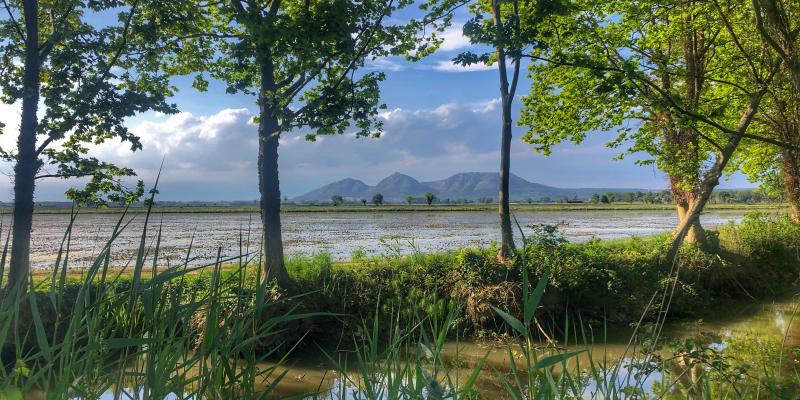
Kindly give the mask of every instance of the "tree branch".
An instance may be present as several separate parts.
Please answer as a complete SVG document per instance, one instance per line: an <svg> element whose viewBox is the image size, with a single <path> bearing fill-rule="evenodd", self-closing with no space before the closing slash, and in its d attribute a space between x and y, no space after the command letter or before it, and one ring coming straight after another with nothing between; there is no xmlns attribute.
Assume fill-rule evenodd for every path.
<svg viewBox="0 0 800 400"><path fill-rule="evenodd" d="M2 0L4 7L6 10L13 25L14 25L15 29L20 36L23 41L27 40L26 39L25 35L20 25L15 18L6 0Z"/></svg>

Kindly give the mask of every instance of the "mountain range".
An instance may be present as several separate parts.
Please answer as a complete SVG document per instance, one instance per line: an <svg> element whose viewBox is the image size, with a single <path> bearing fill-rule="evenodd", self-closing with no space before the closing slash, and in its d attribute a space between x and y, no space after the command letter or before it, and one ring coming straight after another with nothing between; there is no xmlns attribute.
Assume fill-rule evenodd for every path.
<svg viewBox="0 0 800 400"><path fill-rule="evenodd" d="M471 200L488 199L497 200L499 181L498 173L482 172L473 172L459 173L442 180L421 182L410 176L396 172L371 186L360 180L349 178L331 183L290 200L297 203L329 202L332 196L341 196L347 201L371 200L374 193L382 193L385 202L403 202L406 196L421 198L425 192L432 192L441 200ZM549 199L554 201L560 198L587 200L595 193L649 191L644 189L604 188L559 188L531 182L511 173L510 178L510 200L519 202L528 200L539 201Z"/></svg>

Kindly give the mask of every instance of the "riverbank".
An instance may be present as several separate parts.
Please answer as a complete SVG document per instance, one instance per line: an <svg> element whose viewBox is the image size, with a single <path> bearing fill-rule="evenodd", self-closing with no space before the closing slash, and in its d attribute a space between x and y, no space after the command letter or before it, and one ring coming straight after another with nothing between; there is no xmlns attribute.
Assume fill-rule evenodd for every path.
<svg viewBox="0 0 800 400"><path fill-rule="evenodd" d="M501 263L496 260L497 248L468 248L438 252L370 256L356 251L348 261L335 261L329 254L321 253L311 257L288 257L286 266L294 282L291 287L276 290L286 296L300 296L296 306L305 312L333 312L347 317L312 321L308 338L323 337L332 325L344 329L374 315L378 303L384 320L389 320L392 312L421 312L440 317L454 307L463 308L465 316L459 323L463 333L478 337L496 336L502 323L492 311L491 305L519 312L523 274L534 283L546 272L550 277L542 311L549 320L558 321L565 314L579 315L589 324L627 324L644 314L648 319L657 312L659 304L649 304L653 295L664 290L669 283L670 266L664 258L672 238L669 234L613 240L594 240L578 243L568 242L555 226L535 226L514 259ZM705 245L684 245L679 260L681 271L669 315L675 318L701 318L710 306L721 302L780 297L795 289L800 269L800 228L785 218L763 214L747 217L739 224L730 223L708 231L709 239ZM258 279L258 267L251 263L234 261L220 266L223 281L236 285ZM186 265L191 272L183 276L181 283L200 293L210 290L215 262L205 267ZM58 273L66 281L78 284L86 278L86 269L68 269ZM130 280L134 267L124 269L109 268L105 275L116 276L122 282ZM53 271L35 270L32 275L40 287L48 287ZM143 278L168 269L162 265L155 273L148 262L139 271Z"/></svg>
<svg viewBox="0 0 800 400"><path fill-rule="evenodd" d="M377 206L372 204L364 205L346 204L337 206L327 205L309 205L283 204L280 212L287 213L317 212L322 213L351 212L443 212L452 211L497 212L497 204L434 204L430 205L420 204L389 204ZM517 203L511 204L511 211L587 211L664 210L674 210L674 205L668 204L656 204L615 202L608 204L578 203ZM215 206L211 205L195 206L155 206L151 211L155 213L259 213L257 204L244 206L236 205ZM705 208L709 210L737 210L756 211L779 210L787 209L788 205L779 203L749 204L730 203L728 204L708 204ZM123 207L90 208L86 207L80 209L79 213L103 213L118 214L127 211ZM74 211L68 207L36 207L35 214L69 214ZM147 208L142 206L137 206L126 209L130 213L140 213L147 212ZM0 214L13 212L13 208L0 208Z"/></svg>
<svg viewBox="0 0 800 400"><path fill-rule="evenodd" d="M640 356L665 385L668 377L679 379L688 369L670 372L676 358L698 365L725 370L709 372L709 392L731 389L730 379L750 370L742 384L752 388L770 384L770 394L789 390L780 376L784 341L774 337L732 338L727 341L738 359L712 347L718 339L683 339L666 353L652 341L658 338L656 318L665 307L655 298L671 285L671 267L664 258L670 235L579 243L567 242L555 227L539 226L530 233L512 261L498 262L496 248L474 248L435 253L391 254L376 258L357 254L347 262L334 262L329 255L290 258L286 263L293 283L286 287L261 284L259 267L247 259L197 267L173 263L171 268L149 268L158 256L158 242L141 248L142 257L126 270L110 268L108 252L102 252L92 268L77 273L68 268L35 275L37 290L10 312L0 312L0 321L14 321L10 336L0 329L6 382L26 388L47 384L51 392L63 389L72 398L96 398L123 376L130 387L156 387L153 393L196 393L213 388L216 395L244 397L277 388L270 383L285 379L300 390L309 390L303 379L326 379L331 368L337 381L315 390L341 389L346 393L383 387L386 376L400 376L403 390L428 390L433 382L448 390L474 394L471 398L496 398L500 392L513 399L514 388L505 387L501 378L494 380L495 390L474 392L468 381L486 380L492 371L482 371L483 360L466 351L475 368L456 368L464 362L446 348L464 339L503 346L508 362L520 362L505 379L528 382L518 389L576 394L585 389L584 384L570 388L549 385L557 368L570 380L593 375L598 382L607 379L605 364L575 365L586 358L570 343L599 343L598 351L621 348L624 358L629 346L606 342L609 330L636 325L631 356ZM756 215L710 232L706 246L684 245L679 256L680 274L667 316L674 321L696 321L724 304L741 304L741 300L780 298L794 292L800 267L800 228L785 218ZM310 377L281 375L282 363L291 361L298 350L323 352L325 362ZM604 388L604 398L629 387L623 382ZM355 373L340 363L347 355L357 360ZM525 282L547 284L541 298ZM648 384L646 393L674 392L671 385L661 389ZM759 365L750 363L754 351L765 358ZM74 376L92 384L74 389ZM535 342L535 351L525 346L527 335ZM786 360L797 360L788 349ZM542 395L547 399L564 396Z"/></svg>

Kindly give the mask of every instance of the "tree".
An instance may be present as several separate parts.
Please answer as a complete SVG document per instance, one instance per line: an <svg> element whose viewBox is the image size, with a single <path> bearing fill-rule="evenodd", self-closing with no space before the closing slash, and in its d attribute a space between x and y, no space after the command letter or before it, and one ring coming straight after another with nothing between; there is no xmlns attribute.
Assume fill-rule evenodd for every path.
<svg viewBox="0 0 800 400"><path fill-rule="evenodd" d="M14 203L11 258L8 284L23 288L28 279L30 244L36 181L47 178L89 178L83 189L69 189L65 195L80 205L104 205L110 203L129 203L139 198L144 190L141 181L128 188L121 179L136 175L131 169L117 166L88 155L88 145L117 140L128 143L132 152L141 149L141 142L123 125L126 119L138 113L150 110L166 113L176 112L176 108L165 101L173 89L159 70L160 59L174 49L160 42L157 6L145 0L121 1L102 0L91 2L22 0L3 2L7 18L0 20L0 56L4 62L0 68L0 89L3 103L21 103L21 116L16 152L0 148L0 157L14 165ZM91 15L117 13L117 21L99 27L87 22Z"/></svg>
<svg viewBox="0 0 800 400"><path fill-rule="evenodd" d="M408 195L405 198L406 203L409 205L411 205L413 202L414 198L412 196Z"/></svg>
<svg viewBox="0 0 800 400"><path fill-rule="evenodd" d="M464 25L463 32L469 39L471 43L483 45L492 49L483 53L463 52L454 58L453 62L466 66L476 64L497 65L499 76L499 87L501 104L500 155L498 209L501 234L500 257L506 258L512 255L515 248L510 213L510 195L509 191L510 173L510 151L512 136L512 108L520 76L521 60L526 50L536 49L544 43L541 38L548 35L546 23L550 16L562 11L563 7L562 0L538 0L532 1L506 0L429 0L433 5L431 15L437 18L443 15L450 16L454 9L466 4L473 17Z"/></svg>
<svg viewBox="0 0 800 400"><path fill-rule="evenodd" d="M599 200L601 204L609 204L610 202L610 201L609 197L605 194L601 196Z"/></svg>
<svg viewBox="0 0 800 400"><path fill-rule="evenodd" d="M363 198L359 200L361 201L359 202L361 202L363 206L366 206L367 204L367 200Z"/></svg>
<svg viewBox="0 0 800 400"><path fill-rule="evenodd" d="M429 192L425 192L424 195L425 200L428 206L429 205L430 206L436 198L436 197L433 193Z"/></svg>
<svg viewBox="0 0 800 400"><path fill-rule="evenodd" d="M378 206L383 204L384 199L382 194L380 193L375 193L372 198L372 201L374 205Z"/></svg>
<svg viewBox="0 0 800 400"><path fill-rule="evenodd" d="M600 197L597 193L593 193L591 197L591 202L594 204L598 204L600 201Z"/></svg>
<svg viewBox="0 0 800 400"><path fill-rule="evenodd" d="M671 254L684 239L702 241L704 235L699 222L699 215L744 137L761 140L748 131L761 102L781 63L758 39L754 22L753 9L744 2L688 1L677 4L655 0L640 2L593 0L585 3L572 19L561 19L559 39L548 52L530 55L538 61L530 67L534 85L525 100L522 122L531 127L525 139L546 153L551 146L564 140L582 141L590 131L617 130L620 136L610 144L614 146L633 143L624 153L645 152L653 156L645 163L654 163L669 175L673 198L680 218ZM548 118L535 118L543 113ZM625 123L637 119L637 124Z"/></svg>
<svg viewBox="0 0 800 400"><path fill-rule="evenodd" d="M342 204L343 202L344 201L342 196L338 195L334 195L332 196L331 197L331 201L334 207Z"/></svg>
<svg viewBox="0 0 800 400"><path fill-rule="evenodd" d="M782 145L761 142L749 143L747 151L740 152L741 166L743 171L751 181L759 182L764 193L773 197L783 193L790 206L790 216L794 222L800 222L800 101L797 95L800 90L800 56L797 51L800 46L800 23L798 19L800 15L800 3L778 0L753 0L756 10L756 25L764 43L773 49L783 61L784 68L772 84L761 108L759 117L753 122L760 135L771 137Z"/></svg>
<svg viewBox="0 0 800 400"><path fill-rule="evenodd" d="M424 54L425 41L415 35L416 24L399 25L389 21L395 11L410 4L411 0L311 0L303 2L280 0L226 0L210 2L196 0L192 2L203 12L197 24L204 50L182 64L184 68L198 73L195 86L199 89L207 89L206 75L227 83L227 92L249 94L256 98L258 106L258 176L263 239L261 260L265 270L264 279L284 285L290 280L285 267L281 229L278 148L281 136L293 131L304 130L309 141L321 135L341 134L353 126L356 137L377 137L382 126L377 112L384 107L379 101L379 84L384 78L384 73L360 71L367 60L392 54L403 54L416 46L422 47L416 54ZM187 44L196 45L198 41L194 36Z"/></svg>
<svg viewBox="0 0 800 400"><path fill-rule="evenodd" d="M797 1L785 0L752 0L757 29L764 43L772 48L782 60L788 73L788 77L794 88L795 92L800 92L800 5Z"/></svg>

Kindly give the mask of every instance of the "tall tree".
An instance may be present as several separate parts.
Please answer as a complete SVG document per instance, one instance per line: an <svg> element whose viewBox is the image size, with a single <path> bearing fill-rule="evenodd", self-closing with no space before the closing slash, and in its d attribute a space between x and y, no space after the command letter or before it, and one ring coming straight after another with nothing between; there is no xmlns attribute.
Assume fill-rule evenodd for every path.
<svg viewBox="0 0 800 400"><path fill-rule="evenodd" d="M680 218L675 233L677 246L686 237L691 240L702 240L699 215L749 128L778 67L774 53L761 44L756 33L752 8L737 2L677 0L654 0L639 2L590 0L581 3L578 13L559 22L560 35L549 52L530 55L538 61L531 68L534 85L526 100L521 123L532 127L524 139L548 153L554 145L565 140L580 142L592 131L616 130L620 135L609 144L613 147L629 145L625 153L646 152L653 157L643 162L656 164L669 175L673 198Z"/></svg>
<svg viewBox="0 0 800 400"><path fill-rule="evenodd" d="M784 68L774 82L764 100L754 123L754 130L761 136L772 139L772 142L758 141L748 141L746 150L739 153L735 160L750 181L760 183L760 190L770 196L778 196L782 194L789 204L791 219L795 222L800 222L800 98L793 86L789 68Z"/></svg>
<svg viewBox="0 0 800 400"><path fill-rule="evenodd" d="M445 1L438 4L438 9L452 11L454 7L460 4L468 4L472 17L464 26L463 31L473 44L484 45L492 50L478 54L470 51L459 54L453 62L464 65L481 64L496 64L499 76L499 87L501 104L500 155L498 209L501 234L500 257L506 258L512 255L515 249L514 238L510 214L510 195L509 191L512 131L512 109L520 77L521 62L525 52L534 51L547 43L544 39L549 33L546 22L550 17L563 11L564 5L561 0L542 0L530 1L508 0L478 0L471 2L460 2Z"/></svg>
<svg viewBox="0 0 800 400"><path fill-rule="evenodd" d="M377 112L384 107L379 100L379 83L385 78L381 72L360 72L369 59L404 53L418 45L418 55L425 54L425 40L417 41L413 34L416 23L392 24L389 18L395 11L410 4L411 0L306 0L225 0L218 2L194 1L205 17L197 22L198 34L208 46L194 57L188 57L182 65L189 71L199 72L195 87L205 89L207 76L226 82L228 93L247 93L258 99L258 180L263 233L262 262L265 268L265 279L283 284L290 281L285 267L281 232L278 151L281 136L291 131L305 130L307 139L312 140L319 135L341 134L352 128L359 137L377 137L382 126ZM195 44L198 37L188 37Z"/></svg>
<svg viewBox="0 0 800 400"><path fill-rule="evenodd" d="M783 192L790 206L790 215L793 221L800 222L800 96L800 55L797 50L800 46L800 3L780 0L753 0L757 29L764 43L775 51L782 60L784 65L769 91L756 123L761 135L773 138L777 143L752 142L747 152L741 155L742 169L750 179L762 183L762 189L772 194Z"/></svg>
<svg viewBox="0 0 800 400"><path fill-rule="evenodd" d="M127 189L121 178L135 175L132 170L99 160L88 155L88 145L117 140L129 143L132 151L141 149L141 142L123 125L126 118L148 110L170 113L176 109L165 101L171 90L168 80L159 74L159 61L164 49L154 47L154 40L145 40L145 36L154 37L158 16L147 11L146 1L82 0L47 1L31 0L10 0L2 3L3 18L0 22L0 88L3 102L21 106L21 117L16 149L1 149L0 155L14 166L14 204L9 284L23 287L27 281L36 181L47 178L87 178L88 182L83 189L70 189L66 195L79 203L129 202L138 198L143 192L142 182ZM117 13L117 22L101 26L97 21L103 13Z"/></svg>
<svg viewBox="0 0 800 400"><path fill-rule="evenodd" d="M764 42L774 50L783 61L795 90L800 92L800 5L797 1L787 0L752 0L756 22L756 26Z"/></svg>

